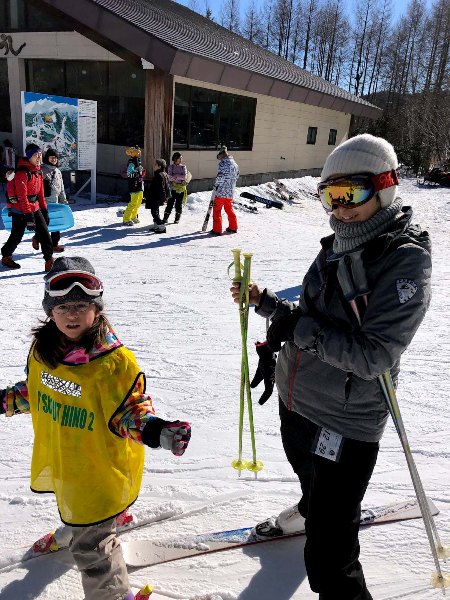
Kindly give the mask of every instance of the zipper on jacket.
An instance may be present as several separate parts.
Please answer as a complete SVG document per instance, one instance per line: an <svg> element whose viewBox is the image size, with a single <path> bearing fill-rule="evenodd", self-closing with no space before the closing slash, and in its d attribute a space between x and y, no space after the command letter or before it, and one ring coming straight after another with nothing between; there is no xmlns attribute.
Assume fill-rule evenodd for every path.
<svg viewBox="0 0 450 600"><path fill-rule="evenodd" d="M292 399L294 382L296 373L300 358L301 352L299 349L296 354L296 357L294 365L292 372L290 376L289 388L288 399L288 404L287 406L288 410L292 410Z"/></svg>
<svg viewBox="0 0 450 600"><path fill-rule="evenodd" d="M349 399L352 382L353 374L352 372L347 372L344 391L345 389L345 394L344 411L347 410L347 407Z"/></svg>

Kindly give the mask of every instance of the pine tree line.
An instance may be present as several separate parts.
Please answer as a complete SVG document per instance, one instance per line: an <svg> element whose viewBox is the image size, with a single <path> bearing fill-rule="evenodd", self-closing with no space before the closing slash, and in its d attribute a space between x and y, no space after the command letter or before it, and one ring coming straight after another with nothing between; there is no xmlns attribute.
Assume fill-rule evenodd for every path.
<svg viewBox="0 0 450 600"><path fill-rule="evenodd" d="M383 108L383 116L376 122L356 118L352 123L352 133L365 131L384 136L395 145L401 161L411 166L415 172L428 168L430 164L450 162L450 0L433 0L430 6L423 0L410 0L405 14L394 23L391 0L357 0L351 14L343 0L251 0L241 15L239 0L224 0L217 21L226 28L342 88ZM191 0L190 7L208 18L214 18L208 0Z"/></svg>

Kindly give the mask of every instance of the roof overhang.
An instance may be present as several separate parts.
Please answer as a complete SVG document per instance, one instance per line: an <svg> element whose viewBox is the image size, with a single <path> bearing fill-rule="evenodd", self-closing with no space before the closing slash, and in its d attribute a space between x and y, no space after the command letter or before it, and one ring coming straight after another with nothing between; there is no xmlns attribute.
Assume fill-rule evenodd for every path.
<svg viewBox="0 0 450 600"><path fill-rule="evenodd" d="M258 73L214 60L207 57L180 50L138 27L121 17L89 0L39 0L50 7L63 17L68 17L76 30L93 41L124 59L142 66L142 58L165 72L206 83L221 85L231 88L330 109L372 119L381 117L381 110L372 105L356 102Z"/></svg>

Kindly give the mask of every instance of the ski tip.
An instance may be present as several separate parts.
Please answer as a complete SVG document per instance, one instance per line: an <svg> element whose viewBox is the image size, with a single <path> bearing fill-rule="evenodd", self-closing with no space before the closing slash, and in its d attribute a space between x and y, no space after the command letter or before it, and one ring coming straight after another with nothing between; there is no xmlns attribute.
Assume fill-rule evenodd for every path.
<svg viewBox="0 0 450 600"><path fill-rule="evenodd" d="M136 594L135 599L136 600L147 600L153 592L153 588L151 584L147 584L143 587L142 587L140 591Z"/></svg>

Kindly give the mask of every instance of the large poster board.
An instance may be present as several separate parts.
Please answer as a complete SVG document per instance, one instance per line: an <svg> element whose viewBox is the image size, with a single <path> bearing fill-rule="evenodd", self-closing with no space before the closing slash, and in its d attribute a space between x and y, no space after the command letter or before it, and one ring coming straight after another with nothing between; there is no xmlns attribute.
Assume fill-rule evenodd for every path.
<svg viewBox="0 0 450 600"><path fill-rule="evenodd" d="M42 147L44 151L50 147L56 149L60 157L58 165L61 170L96 170L97 118L97 101L41 94L30 92L22 92L22 112L24 143L24 147L29 143L35 143Z"/></svg>

